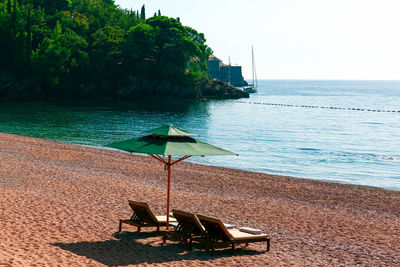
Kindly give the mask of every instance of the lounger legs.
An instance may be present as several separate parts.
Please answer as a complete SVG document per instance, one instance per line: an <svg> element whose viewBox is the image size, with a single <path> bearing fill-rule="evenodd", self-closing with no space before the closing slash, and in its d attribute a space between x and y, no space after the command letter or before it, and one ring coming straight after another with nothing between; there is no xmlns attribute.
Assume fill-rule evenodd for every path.
<svg viewBox="0 0 400 267"><path fill-rule="evenodd" d="M122 220L120 220L119 223L119 228L118 232L121 232L122 228Z"/></svg>
<svg viewBox="0 0 400 267"><path fill-rule="evenodd" d="M125 223L132 225L131 223L130 223L126 220L124 220L120 219L119 222L119 227L118 232L121 232L122 230L122 224ZM138 228L137 226L137 234L139 235L141 229L140 225Z"/></svg>
<svg viewBox="0 0 400 267"><path fill-rule="evenodd" d="M184 237L179 235L173 234L175 233L168 232L169 234L174 236L176 237L183 242L184 247L190 249L188 250L192 250L192 238L190 237ZM167 233L167 231L164 231L163 234L163 242L161 243L165 244L166 243Z"/></svg>
<svg viewBox="0 0 400 267"><path fill-rule="evenodd" d="M202 243L207 246L206 248L207 252L209 249L211 253L211 255L214 255L215 250L215 246L216 244L212 242L208 243ZM230 242L228 243L221 243L224 244L231 244L231 251L232 255L234 254L236 247L237 244L241 244L243 242ZM263 240L267 242L267 250L265 251L269 251L270 249L270 239L266 239L268 240ZM249 243L250 242L244 242L245 244L244 248L245 247L247 247ZM190 240L190 247L191 245L191 241L193 240Z"/></svg>
<svg viewBox="0 0 400 267"><path fill-rule="evenodd" d="M192 238L190 238L189 241L189 250L192 250Z"/></svg>

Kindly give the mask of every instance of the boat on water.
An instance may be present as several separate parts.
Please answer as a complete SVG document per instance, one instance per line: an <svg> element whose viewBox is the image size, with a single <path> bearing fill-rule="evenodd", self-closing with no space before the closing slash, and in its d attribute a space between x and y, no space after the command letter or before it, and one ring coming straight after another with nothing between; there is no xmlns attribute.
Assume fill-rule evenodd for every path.
<svg viewBox="0 0 400 267"><path fill-rule="evenodd" d="M258 90L258 86L256 70L255 65L254 56L253 45L252 48L252 84L250 84L243 86L243 91L247 93L256 93Z"/></svg>

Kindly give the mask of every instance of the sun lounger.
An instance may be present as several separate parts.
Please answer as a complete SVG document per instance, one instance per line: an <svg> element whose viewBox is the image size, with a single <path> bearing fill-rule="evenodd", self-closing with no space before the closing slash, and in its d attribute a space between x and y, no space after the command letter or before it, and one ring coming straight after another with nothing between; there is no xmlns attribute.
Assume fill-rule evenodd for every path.
<svg viewBox="0 0 400 267"><path fill-rule="evenodd" d="M163 243L166 243L166 239L168 235L176 237L184 241L185 248L189 242L189 250L193 249L192 248L192 243L193 237L200 237L205 234L204 228L195 214L190 213L178 210L173 210L173 215L177 221L177 225L176 228L170 231L164 231L163 236Z"/></svg>
<svg viewBox="0 0 400 267"><path fill-rule="evenodd" d="M258 242L267 242L267 252L270 248L270 237L266 234L255 234L243 232L238 229L227 229L220 219L218 219L202 215L196 215L205 229L205 233L202 238L197 240L208 245L211 249L212 254L214 254L215 246L222 245L232 245L232 255L234 252L236 244L246 243L246 247L249 243ZM245 228L245 230L255 230L257 229Z"/></svg>
<svg viewBox="0 0 400 267"><path fill-rule="evenodd" d="M161 226L167 226L167 221L166 216L155 216L151 210L147 203L129 200L129 204L133 211L133 214L130 219L120 219L119 226L119 232L121 232L123 223L135 226L137 227L137 234L141 233L140 232L142 227L157 227L157 232L159 232ZM176 222L176 220L170 217L168 222L172 223Z"/></svg>

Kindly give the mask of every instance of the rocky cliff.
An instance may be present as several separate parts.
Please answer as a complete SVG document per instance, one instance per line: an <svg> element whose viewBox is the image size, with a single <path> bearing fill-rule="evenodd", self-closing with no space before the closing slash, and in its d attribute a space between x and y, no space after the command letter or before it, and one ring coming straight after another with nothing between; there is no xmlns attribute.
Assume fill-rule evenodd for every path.
<svg viewBox="0 0 400 267"><path fill-rule="evenodd" d="M195 97L203 99L230 99L249 98L249 94L225 82L218 80L211 80L201 79L196 82L193 89Z"/></svg>

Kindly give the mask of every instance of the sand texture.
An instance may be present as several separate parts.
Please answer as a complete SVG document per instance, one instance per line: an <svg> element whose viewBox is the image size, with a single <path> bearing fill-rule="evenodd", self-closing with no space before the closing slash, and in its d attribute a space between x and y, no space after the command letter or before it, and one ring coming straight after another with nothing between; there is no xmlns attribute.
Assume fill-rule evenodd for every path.
<svg viewBox="0 0 400 267"><path fill-rule="evenodd" d="M117 234L119 218L127 219L132 214L127 199L146 201L157 215L165 215L166 199L166 173L161 163L149 157L137 156L117 151L103 150L0 133L0 266L106 266L154 265L169 266L400 266L400 192L366 187L330 183L199 165L183 162L172 166L171 207L221 218L224 222L239 226L247 226L261 229L271 236L271 250L265 253L266 243L251 244L246 248L238 248L235 255L231 255L229 248L217 250L213 257L196 245L190 253L178 242L170 239L165 246L161 244L161 236L149 228L137 238L132 226L124 225L121 233Z"/></svg>

